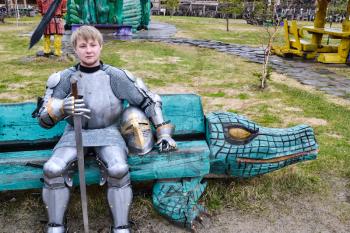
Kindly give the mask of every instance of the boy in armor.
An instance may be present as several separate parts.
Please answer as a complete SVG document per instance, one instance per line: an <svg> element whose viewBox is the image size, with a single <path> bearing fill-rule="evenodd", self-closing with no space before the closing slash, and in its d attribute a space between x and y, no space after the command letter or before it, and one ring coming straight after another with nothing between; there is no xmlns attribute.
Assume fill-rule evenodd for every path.
<svg viewBox="0 0 350 233"><path fill-rule="evenodd" d="M151 121L156 128L157 140L161 150L166 151L176 148L176 144L171 135L172 128L169 122L164 122L161 109L162 103L159 96L149 91L141 80L133 77L128 71L116 68L102 63L100 57L103 39L101 33L92 26L82 26L72 34L71 41L74 49L81 62L75 66L60 72L52 74L49 78L43 104L38 113L39 124L45 128L52 128L59 120L66 119L68 123L63 135L53 150L53 156L44 164L44 185L42 193L44 202L48 211L49 222L47 233L59 233L66 232L66 226L64 226L64 215L68 204L72 180L68 171L77 158L77 151L75 145L74 132L72 116L77 115L82 115L82 128L84 149L94 150L102 166L103 172L106 176L105 180L101 177L101 184L108 183L107 197L113 220L112 232L129 232L128 217L129 209L132 199L129 170L127 163L127 157L128 149L118 129L117 123L122 111L122 101L127 100L130 105L140 108ZM71 94L70 77L78 77L78 92L83 98L75 99Z"/></svg>

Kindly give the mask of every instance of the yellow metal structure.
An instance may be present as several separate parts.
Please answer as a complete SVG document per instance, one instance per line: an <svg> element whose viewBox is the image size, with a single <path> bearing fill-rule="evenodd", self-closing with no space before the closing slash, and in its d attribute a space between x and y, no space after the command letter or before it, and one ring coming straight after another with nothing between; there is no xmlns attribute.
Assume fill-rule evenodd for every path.
<svg viewBox="0 0 350 233"><path fill-rule="evenodd" d="M307 59L313 59L317 57L317 61L324 63L346 63L350 47L350 21L349 17L350 9L350 1L348 2L346 19L342 22L342 30L333 29L329 28L325 28L327 7L330 0L317 0L316 13L313 26L298 27L295 20L291 21L290 27L287 20L284 20L284 37L286 42L284 46L273 46L272 51L274 53L281 56L289 56L294 55L306 58ZM323 35L327 35L333 39L340 39L340 42L338 46L331 46L322 44ZM304 36L305 31L313 36L310 41L305 41Z"/></svg>
<svg viewBox="0 0 350 233"><path fill-rule="evenodd" d="M273 46L272 50L275 54L286 57L295 55L309 59L315 58L316 54L317 46L316 44L313 44L304 39L304 37L303 30L297 27L297 22L294 20L292 20L290 26L287 20L284 20L284 35L285 45L280 47L281 46Z"/></svg>

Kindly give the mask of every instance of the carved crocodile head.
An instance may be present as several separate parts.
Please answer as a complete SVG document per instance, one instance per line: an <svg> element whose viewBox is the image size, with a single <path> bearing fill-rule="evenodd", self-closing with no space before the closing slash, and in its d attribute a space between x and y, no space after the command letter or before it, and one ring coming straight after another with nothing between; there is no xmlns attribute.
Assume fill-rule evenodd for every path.
<svg viewBox="0 0 350 233"><path fill-rule="evenodd" d="M294 127L282 129L262 127L240 115L224 112L218 113L210 113L206 118L207 123L206 138L210 148L210 158L211 164L210 173L218 175L227 175L237 177L250 177L271 172L286 166L302 161L316 159L318 152L318 145L315 138L313 130L309 125L299 125Z"/></svg>

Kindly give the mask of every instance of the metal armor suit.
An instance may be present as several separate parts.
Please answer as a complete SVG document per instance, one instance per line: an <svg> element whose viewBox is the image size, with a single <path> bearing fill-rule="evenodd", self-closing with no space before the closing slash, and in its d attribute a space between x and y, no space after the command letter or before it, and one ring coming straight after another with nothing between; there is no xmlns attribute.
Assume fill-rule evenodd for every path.
<svg viewBox="0 0 350 233"><path fill-rule="evenodd" d="M122 110L122 100L127 100L130 105L141 108L157 129L158 143L164 146L165 150L175 148L176 144L169 134L171 127L163 120L160 97L147 89L141 80L134 78L129 72L106 65L102 65L95 71L86 73L79 65L54 74L49 77L43 104L39 111L39 124L45 128L51 128L59 121L65 118L68 122L63 135L53 150L53 156L44 164L44 185L42 193L44 202L48 211L49 222L47 233L58 233L65 232L64 217L69 198L72 181L69 172L77 158L72 117L72 107L77 112L83 113L83 109L89 109L89 115L84 113L82 119L83 142L84 150L88 148L95 151L98 160L101 165L101 184L108 183L107 197L113 220L112 232L129 232L128 221L129 208L132 200L132 191L130 185L130 177L127 162L128 149L118 129L117 122ZM83 96L83 101L77 101L73 106L68 107L71 101L70 92L70 76L79 74L78 87L78 93Z"/></svg>

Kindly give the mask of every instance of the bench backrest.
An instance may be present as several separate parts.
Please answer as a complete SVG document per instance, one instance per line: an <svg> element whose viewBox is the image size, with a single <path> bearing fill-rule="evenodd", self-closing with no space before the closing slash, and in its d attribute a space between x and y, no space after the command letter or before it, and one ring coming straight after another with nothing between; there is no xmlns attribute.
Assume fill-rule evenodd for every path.
<svg viewBox="0 0 350 233"><path fill-rule="evenodd" d="M290 48L290 43L291 39L294 39L294 46L296 46L298 50L300 50L302 49L301 45L300 40L304 37L300 28L298 28L296 20L292 20L290 24L290 26L287 19L285 19L284 22L284 30L286 46L289 48ZM290 34L292 37L294 38L290 38Z"/></svg>
<svg viewBox="0 0 350 233"><path fill-rule="evenodd" d="M33 146L37 146L41 144L46 147L50 144L52 147L54 144L62 134L66 123L62 121L53 128L48 130L41 128L38 124L37 119L32 119L31 114L36 107L35 103L29 102L27 103L5 104L0 104L0 152L3 151L24 150L29 147ZM201 135L205 133L204 116L200 96L193 94L170 94L166 95L162 95L163 105L163 111L165 120L170 120L176 127L174 137L192 137L195 135Z"/></svg>

